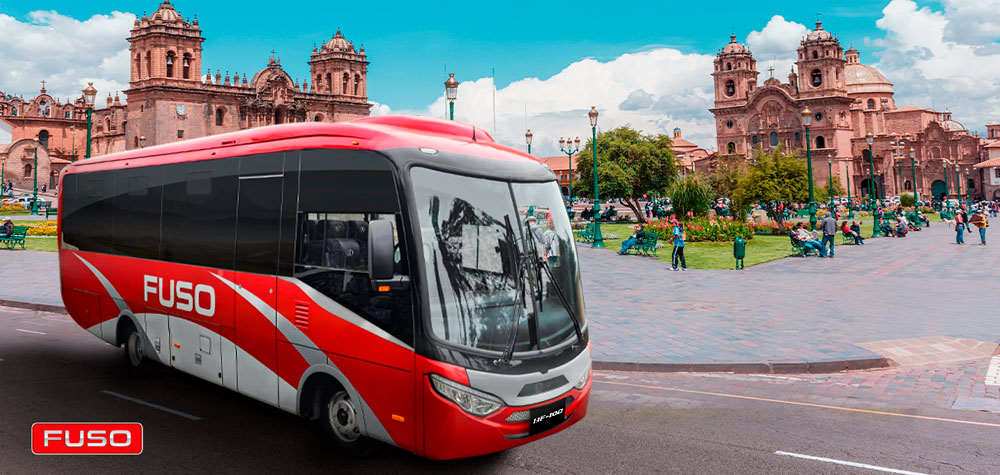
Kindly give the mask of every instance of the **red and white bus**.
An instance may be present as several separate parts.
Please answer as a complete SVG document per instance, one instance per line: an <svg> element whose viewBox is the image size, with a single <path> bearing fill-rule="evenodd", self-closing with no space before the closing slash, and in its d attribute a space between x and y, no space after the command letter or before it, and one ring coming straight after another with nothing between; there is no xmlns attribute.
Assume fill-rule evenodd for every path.
<svg viewBox="0 0 1000 475"><path fill-rule="evenodd" d="M373 438L433 459L466 457L508 449L558 432L585 417L590 391L591 358L577 258L570 226L554 173L530 156L497 144L483 130L455 122L413 117L373 117L346 123L307 123L272 126L125 152L79 162L67 168L60 184L59 230L61 290L67 310L79 325L110 344L123 346L129 367L138 371L158 362L318 422L334 444L356 454L370 451Z"/></svg>

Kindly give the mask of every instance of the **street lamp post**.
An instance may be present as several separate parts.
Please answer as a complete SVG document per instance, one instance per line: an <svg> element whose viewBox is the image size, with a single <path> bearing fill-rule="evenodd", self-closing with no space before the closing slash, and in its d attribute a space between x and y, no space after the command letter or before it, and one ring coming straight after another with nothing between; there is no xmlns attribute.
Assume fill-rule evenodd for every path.
<svg viewBox="0 0 1000 475"><path fill-rule="evenodd" d="M848 208L848 214L847 219L854 219L853 208L853 202L851 196L851 189L850 178L853 170L849 170L847 174L847 186ZM849 168L853 168L853 164L849 164Z"/></svg>
<svg viewBox="0 0 1000 475"><path fill-rule="evenodd" d="M605 248L600 227L601 215L599 196L596 136L596 129L598 114L596 110L596 106L592 106L592 108L588 115L592 129L592 158L594 186L594 202L593 206L594 216L594 238L592 248Z"/></svg>
<svg viewBox="0 0 1000 475"><path fill-rule="evenodd" d="M142 134L139 138L139 142L140 148L144 148L146 144L146 137L143 135Z"/></svg>
<svg viewBox="0 0 1000 475"><path fill-rule="evenodd" d="M869 132L866 136L866 140L869 150L869 163L870 167L869 190L870 204L869 206L872 212L873 222L873 228L872 237L882 237L883 235L877 221L882 215L876 207L876 201L874 197L875 190L874 173L874 158L872 150L873 141L874 141L873 135Z"/></svg>
<svg viewBox="0 0 1000 475"><path fill-rule="evenodd" d="M961 183L960 172L960 168L957 162L955 166L956 178L956 195L958 203L962 203Z"/></svg>
<svg viewBox="0 0 1000 475"><path fill-rule="evenodd" d="M87 126L86 149L85 158L91 158L91 145L92 123L92 115L95 98L98 91L93 86L92 82L82 91L87 108Z"/></svg>
<svg viewBox="0 0 1000 475"><path fill-rule="evenodd" d="M580 151L580 138L578 137L573 141L560 137L559 143L560 145L560 151L568 155L569 175L569 190L568 195L572 204L572 191L573 169L573 163L572 156Z"/></svg>
<svg viewBox="0 0 1000 475"><path fill-rule="evenodd" d="M445 83L446 93L446 97L449 104L449 108L450 120L454 120L454 104L457 97L457 91L459 83L454 77L455 75L451 72L448 79Z"/></svg>
<svg viewBox="0 0 1000 475"><path fill-rule="evenodd" d="M828 160L829 185L829 190L830 212L832 216L836 217L836 215L834 212L835 206L834 208L832 173L832 158L828 157L827 162Z"/></svg>
<svg viewBox="0 0 1000 475"><path fill-rule="evenodd" d="M909 152L911 163L911 169L913 188L914 204L916 207L919 200L918 189L916 180L915 167L915 151L913 147L910 147Z"/></svg>
<svg viewBox="0 0 1000 475"><path fill-rule="evenodd" d="M30 215L38 215L38 188L37 184L38 168L38 149L41 145L40 138L36 136L34 139L34 165L32 171L34 184L32 204Z"/></svg>
<svg viewBox="0 0 1000 475"><path fill-rule="evenodd" d="M75 133L76 133L74 124L70 126L71 136L71 144L72 150L71 155L72 157L70 161L75 162L76 158L75 151Z"/></svg>
<svg viewBox="0 0 1000 475"><path fill-rule="evenodd" d="M531 152L531 147L532 139L533 135L529 128L527 131L525 137L527 145L527 152L530 156Z"/></svg>
<svg viewBox="0 0 1000 475"><path fill-rule="evenodd" d="M972 204L971 195L971 189L969 185L969 170L966 166L965 172L966 194L966 200L967 206L971 208Z"/></svg>
<svg viewBox="0 0 1000 475"><path fill-rule="evenodd" d="M807 157L808 185L809 203L810 225L810 229L815 230L817 220L816 217L816 204L814 200L814 189L812 169L810 136L809 136L812 113L807 106L802 112L802 121L805 128L805 136L807 148Z"/></svg>
<svg viewBox="0 0 1000 475"><path fill-rule="evenodd" d="M950 187L948 181L948 173L947 162L942 160L943 171L943 175L945 180L945 191L944 196L942 199L942 207L950 212L950 202L948 199L950 192Z"/></svg>

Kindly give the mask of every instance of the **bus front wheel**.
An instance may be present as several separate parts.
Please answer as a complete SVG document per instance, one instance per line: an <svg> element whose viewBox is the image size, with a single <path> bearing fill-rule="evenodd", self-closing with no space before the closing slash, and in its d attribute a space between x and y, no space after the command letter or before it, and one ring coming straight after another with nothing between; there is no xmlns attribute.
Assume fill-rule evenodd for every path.
<svg viewBox="0 0 1000 475"><path fill-rule="evenodd" d="M345 390L338 388L334 390L325 391L321 400L321 406L322 412L320 420L324 433L329 440L342 451L353 456L361 457L366 456L374 451L375 445L373 441L361 434L359 424L360 413L357 409L356 403Z"/></svg>

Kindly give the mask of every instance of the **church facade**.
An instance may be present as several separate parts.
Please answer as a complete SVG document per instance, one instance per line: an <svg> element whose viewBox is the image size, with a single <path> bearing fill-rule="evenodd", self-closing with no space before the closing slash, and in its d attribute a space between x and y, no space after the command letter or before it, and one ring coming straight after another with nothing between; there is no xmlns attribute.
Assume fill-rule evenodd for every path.
<svg viewBox="0 0 1000 475"><path fill-rule="evenodd" d="M338 30L309 55L310 77L301 81L294 79L282 68L280 59L272 53L263 68L251 75L217 71L202 74L202 34L197 17L185 20L168 0L164 0L153 14L139 17L130 32L130 78L125 100L116 93L107 95L105 104L94 104L91 146L93 156L266 125L310 121L340 122L368 116L370 111L367 93L367 58L363 45L359 49ZM39 186L54 187L61 170L74 161L84 158L86 146L86 107L82 97L70 100L50 97L43 84L40 93L31 99L0 93L0 159L4 179L19 188L31 189L37 174ZM35 138L39 138L37 171L34 164Z"/></svg>
<svg viewBox="0 0 1000 475"><path fill-rule="evenodd" d="M715 107L710 110L715 118L719 153L751 157L758 150L768 151L779 146L805 155L807 133L802 114L808 108L811 119L808 134L815 183L826 183L831 176L847 189L849 184L852 197L865 197L871 188L879 198L916 190L921 199L944 196L957 197L960 193L983 197L983 179L972 166L985 159L984 140L968 131L948 113L910 106L896 107L892 83L877 70L860 62L860 52L853 48L844 51L837 38L819 23L799 44L796 64L785 83L771 76L759 85L757 65L751 51L731 36L730 41L717 55L714 62ZM870 133L873 141L870 156L867 138ZM961 182L954 177L958 167Z"/></svg>

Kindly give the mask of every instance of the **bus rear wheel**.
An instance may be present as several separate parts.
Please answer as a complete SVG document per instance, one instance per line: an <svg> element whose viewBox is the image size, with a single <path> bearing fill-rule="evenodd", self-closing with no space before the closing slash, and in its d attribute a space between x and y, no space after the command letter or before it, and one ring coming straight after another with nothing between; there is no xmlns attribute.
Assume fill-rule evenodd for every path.
<svg viewBox="0 0 1000 475"><path fill-rule="evenodd" d="M326 437L341 451L354 457L363 457L372 453L376 447L374 441L361 434L359 423L360 413L357 409L356 403L345 390L338 388L334 390L327 390L322 394L321 405L322 414L319 419Z"/></svg>
<svg viewBox="0 0 1000 475"><path fill-rule="evenodd" d="M147 374L152 370L153 364L145 355L145 349L142 338L138 331L133 324L128 322L123 330L124 338L124 343L123 345L126 363L130 373L142 375Z"/></svg>

